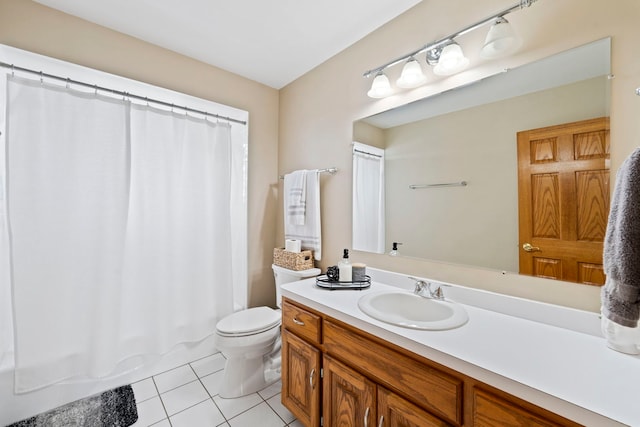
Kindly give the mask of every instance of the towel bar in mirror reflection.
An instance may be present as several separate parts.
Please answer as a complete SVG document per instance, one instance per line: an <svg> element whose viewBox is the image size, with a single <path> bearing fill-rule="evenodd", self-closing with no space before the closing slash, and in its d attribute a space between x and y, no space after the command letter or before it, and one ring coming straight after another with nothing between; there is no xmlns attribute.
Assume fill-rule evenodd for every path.
<svg viewBox="0 0 640 427"><path fill-rule="evenodd" d="M434 188L439 187L464 187L468 185L467 181L461 181L457 182L442 183L428 184L413 184L409 185L409 188L412 189Z"/></svg>
<svg viewBox="0 0 640 427"><path fill-rule="evenodd" d="M336 167L331 167L327 168L321 169L316 170L320 173L328 173L332 175L334 175L338 172L338 168ZM282 180L284 179L284 175L279 175L279 179Z"/></svg>

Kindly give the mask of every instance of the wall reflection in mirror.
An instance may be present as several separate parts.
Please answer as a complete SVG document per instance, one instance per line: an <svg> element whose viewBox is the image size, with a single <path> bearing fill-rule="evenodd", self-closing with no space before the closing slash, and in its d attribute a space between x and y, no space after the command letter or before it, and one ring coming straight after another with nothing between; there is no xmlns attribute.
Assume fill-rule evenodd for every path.
<svg viewBox="0 0 640 427"><path fill-rule="evenodd" d="M388 254L394 242L400 242L399 255L514 272L521 271L522 242L519 237L518 163L517 136L519 132L609 116L610 80L610 39L606 38L535 62L454 90L417 101L355 122L353 130L354 139L364 151L369 147L384 159L375 185L369 185L376 172L368 171L369 175L356 174L356 147L354 143L353 234L354 249ZM546 215L567 215L562 209L579 209L560 200L564 195L548 193L551 184L540 198L548 198L546 208L530 208L529 216L544 216L544 223L553 223ZM601 169L608 169L608 128L606 138L589 136L584 145L591 154L602 156ZM554 155L565 156L567 150L548 140L549 156L542 159L542 163L553 163ZM600 215L608 213L608 180L598 187L599 197L607 199L605 207L599 206ZM542 277L559 278L540 270L534 274ZM378 200L384 200L384 210L374 210ZM385 238L371 239L372 230ZM601 250L601 241L593 244ZM561 278L572 281L582 281L574 278Z"/></svg>

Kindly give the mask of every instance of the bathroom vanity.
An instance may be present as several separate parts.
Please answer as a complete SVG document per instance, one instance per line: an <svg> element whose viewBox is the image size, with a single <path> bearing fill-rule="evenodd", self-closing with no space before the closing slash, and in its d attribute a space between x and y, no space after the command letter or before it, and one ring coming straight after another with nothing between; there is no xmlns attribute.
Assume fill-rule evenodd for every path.
<svg viewBox="0 0 640 427"><path fill-rule="evenodd" d="M358 308L359 298L369 293L401 288L410 293L412 282L404 276L380 272L377 277L374 271L371 289L358 291L326 290L316 287L314 278L283 286L282 379L282 402L305 426L363 425L368 426L599 426L640 425L640 412L635 404L637 387L640 382L640 358L621 354L607 348L604 339L597 335L597 315L492 293L449 285L443 288L445 297L458 300L468 313L469 321L458 328L446 330L417 330L388 324L369 317ZM536 316L547 319L543 322L535 320ZM523 315L504 314L510 311Z"/></svg>

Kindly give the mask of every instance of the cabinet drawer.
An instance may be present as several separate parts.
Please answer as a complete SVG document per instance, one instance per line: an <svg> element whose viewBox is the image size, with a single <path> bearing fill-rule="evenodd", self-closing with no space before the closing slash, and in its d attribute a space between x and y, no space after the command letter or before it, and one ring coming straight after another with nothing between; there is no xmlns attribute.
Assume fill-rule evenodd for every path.
<svg viewBox="0 0 640 427"><path fill-rule="evenodd" d="M307 310L293 304L285 300L282 305L283 326L297 335L315 344L320 344L321 340L321 319L318 315L314 314Z"/></svg>
<svg viewBox="0 0 640 427"><path fill-rule="evenodd" d="M475 427L491 427L495 426L514 427L526 426L537 427L553 427L568 426L576 427L580 425L549 412L541 408L536 407L511 396L504 398L485 390L473 387L473 418ZM529 409L520 405L527 405L532 407Z"/></svg>
<svg viewBox="0 0 640 427"><path fill-rule="evenodd" d="M408 399L441 418L458 425L462 425L462 400L463 380L450 375L404 354L329 321L325 320L323 327L323 337L325 352L334 355L372 378L377 382L400 392Z"/></svg>

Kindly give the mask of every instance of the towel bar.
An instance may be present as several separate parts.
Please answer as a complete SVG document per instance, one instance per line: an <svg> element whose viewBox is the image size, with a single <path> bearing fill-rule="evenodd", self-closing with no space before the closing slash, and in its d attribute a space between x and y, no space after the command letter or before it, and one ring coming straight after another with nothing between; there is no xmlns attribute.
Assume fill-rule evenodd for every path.
<svg viewBox="0 0 640 427"><path fill-rule="evenodd" d="M329 173L332 175L336 174L338 170L338 168L336 167L329 167L331 168L318 169L317 172L322 173ZM284 179L284 175L280 175L279 178L280 180Z"/></svg>
<svg viewBox="0 0 640 427"><path fill-rule="evenodd" d="M462 181L458 182L447 183L427 184L417 184L409 185L409 189L418 189L425 188L442 187L463 186L467 186L467 181Z"/></svg>

